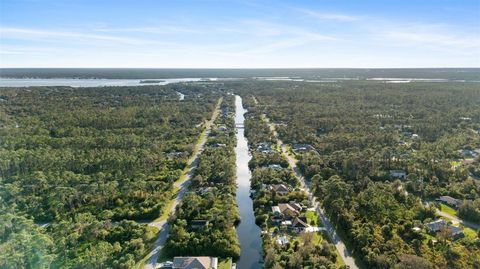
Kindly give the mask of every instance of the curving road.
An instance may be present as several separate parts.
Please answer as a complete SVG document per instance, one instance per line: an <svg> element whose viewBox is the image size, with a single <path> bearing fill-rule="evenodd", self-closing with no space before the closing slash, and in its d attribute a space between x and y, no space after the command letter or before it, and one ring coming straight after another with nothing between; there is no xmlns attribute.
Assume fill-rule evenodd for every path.
<svg viewBox="0 0 480 269"><path fill-rule="evenodd" d="M170 214L174 212L177 206L184 196L187 191L190 180L194 173L196 167L197 167L199 159L211 130L211 127L218 116L220 110L220 106L223 100L222 96L218 101L212 115L211 119L206 123L204 132L201 134L199 140L196 145L193 153L188 163L185 171L178 181L174 183L174 186L179 189L179 190L171 206L167 209ZM155 221L148 224L160 229L158 237L153 246L153 250L148 254L144 266L145 269L154 269L157 264L158 257L161 250L165 243L169 233L170 228L166 219L165 220Z"/></svg>
<svg viewBox="0 0 480 269"><path fill-rule="evenodd" d="M462 224L462 225L473 229L479 231L480 229L480 225L467 221L461 219L455 216L449 214L440 210L436 209L436 213L441 216L451 220L453 224L458 223Z"/></svg>
<svg viewBox="0 0 480 269"><path fill-rule="evenodd" d="M337 233L334 227L326 215L323 211L320 205L316 200L316 198L311 191L310 186L305 180L298 168L296 164L296 159L289 153L287 148L285 144L281 141L275 129L275 126L263 113L262 118L268 125L270 129L277 141L277 146L281 147L282 154L284 155L288 162L295 175L298 179L302 187L308 195L309 198L321 219L324 225L326 230L331 237L332 241L343 260L346 265L353 269L358 269L354 259ZM257 104L258 103L257 99L253 96L254 103Z"/></svg>

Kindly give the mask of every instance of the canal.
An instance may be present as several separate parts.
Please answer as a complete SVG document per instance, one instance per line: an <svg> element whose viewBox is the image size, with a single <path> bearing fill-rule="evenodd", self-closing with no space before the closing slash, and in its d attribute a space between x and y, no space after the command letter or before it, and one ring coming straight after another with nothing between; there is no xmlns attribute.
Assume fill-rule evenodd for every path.
<svg viewBox="0 0 480 269"><path fill-rule="evenodd" d="M262 251L261 232L260 228L255 223L255 218L253 208L253 202L250 196L250 185L251 173L249 169L248 164L251 158L249 152L247 140L244 135L244 131L243 127L245 118L244 115L246 111L243 107L241 97L236 94L235 99L236 112L235 117L237 145L235 149L236 155L236 165L237 187L236 197L241 217L241 222L237 228L237 232L241 248L241 255L236 268L241 269L255 269L262 268L261 264L262 260L261 251Z"/></svg>

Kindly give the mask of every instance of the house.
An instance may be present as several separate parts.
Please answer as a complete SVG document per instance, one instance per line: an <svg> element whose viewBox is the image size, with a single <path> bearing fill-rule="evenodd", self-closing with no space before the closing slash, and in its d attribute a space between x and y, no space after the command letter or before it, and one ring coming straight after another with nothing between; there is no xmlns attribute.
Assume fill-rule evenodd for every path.
<svg viewBox="0 0 480 269"><path fill-rule="evenodd" d="M457 151L464 157L468 157L475 158L479 156L480 154L480 150L475 150L464 149Z"/></svg>
<svg viewBox="0 0 480 269"><path fill-rule="evenodd" d="M166 154L169 159L173 159L178 157L182 157L182 155L186 155L185 152L171 152Z"/></svg>
<svg viewBox="0 0 480 269"><path fill-rule="evenodd" d="M281 195L287 195L290 191L290 190L286 185L282 184L274 184L269 186L269 189L275 192L276 194Z"/></svg>
<svg viewBox="0 0 480 269"><path fill-rule="evenodd" d="M280 245L282 246L288 243L289 241L287 237L285 236L281 236L277 238L276 242Z"/></svg>
<svg viewBox="0 0 480 269"><path fill-rule="evenodd" d="M278 164L271 164L267 166L269 167L268 168L277 170L282 168L282 166Z"/></svg>
<svg viewBox="0 0 480 269"><path fill-rule="evenodd" d="M454 198L450 196L442 196L437 199L436 200L447 204L454 207L457 207L461 205L462 201L459 199Z"/></svg>
<svg viewBox="0 0 480 269"><path fill-rule="evenodd" d="M267 154L276 152L272 149L271 143L266 142L262 142L257 144L257 151Z"/></svg>
<svg viewBox="0 0 480 269"><path fill-rule="evenodd" d="M227 126L226 128L224 125L220 126L216 129L221 132L225 132L227 130Z"/></svg>
<svg viewBox="0 0 480 269"><path fill-rule="evenodd" d="M463 227L448 226L448 228L451 232L453 239L455 239L456 240L464 237L464 231Z"/></svg>
<svg viewBox="0 0 480 269"><path fill-rule="evenodd" d="M302 211L303 209L302 205L293 201L290 201L289 204L291 207L298 211Z"/></svg>
<svg viewBox="0 0 480 269"><path fill-rule="evenodd" d="M190 224L190 227L193 229L200 229L208 225L209 223L209 221L207 220L192 220Z"/></svg>
<svg viewBox="0 0 480 269"><path fill-rule="evenodd" d="M174 257L172 269L217 269L218 265L218 258L214 257L200 256L198 257Z"/></svg>
<svg viewBox="0 0 480 269"><path fill-rule="evenodd" d="M403 180L407 179L406 178L406 172L403 170L390 170L390 178L393 179L397 178Z"/></svg>
<svg viewBox="0 0 480 269"><path fill-rule="evenodd" d="M314 151L315 149L311 145L307 144L294 144L292 148L293 152L303 152Z"/></svg>
<svg viewBox="0 0 480 269"><path fill-rule="evenodd" d="M448 229L451 233L453 239L456 240L461 238L464 237L464 232L462 227L458 227L450 225L448 225L446 221L442 219L440 219L426 224L427 228L430 233L436 233L442 230L443 229Z"/></svg>
<svg viewBox="0 0 480 269"><path fill-rule="evenodd" d="M287 219L285 220L291 219L300 215L299 211L297 210L289 204L283 203L282 203L272 207L272 211L274 215L274 218Z"/></svg>
<svg viewBox="0 0 480 269"><path fill-rule="evenodd" d="M226 147L226 144L220 143L215 143L210 146L214 148Z"/></svg>
<svg viewBox="0 0 480 269"><path fill-rule="evenodd" d="M426 224L426 226L429 232L431 233L435 233L441 230L441 229L447 225L447 223L446 221L442 219L437 219L439 220L436 220Z"/></svg>
<svg viewBox="0 0 480 269"><path fill-rule="evenodd" d="M296 231L299 232L303 231L310 226L307 223L307 222L306 218L295 217L293 221L292 222L291 228Z"/></svg>

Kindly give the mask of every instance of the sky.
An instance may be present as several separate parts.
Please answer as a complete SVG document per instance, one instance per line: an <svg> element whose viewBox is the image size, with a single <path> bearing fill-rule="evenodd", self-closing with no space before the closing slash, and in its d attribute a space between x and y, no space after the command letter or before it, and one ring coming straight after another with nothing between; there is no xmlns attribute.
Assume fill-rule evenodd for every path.
<svg viewBox="0 0 480 269"><path fill-rule="evenodd" d="M382 68L409 67L480 67L480 0L305 0L290 1L276 0L189 0L0 0L0 67L111 67L134 68Z"/></svg>

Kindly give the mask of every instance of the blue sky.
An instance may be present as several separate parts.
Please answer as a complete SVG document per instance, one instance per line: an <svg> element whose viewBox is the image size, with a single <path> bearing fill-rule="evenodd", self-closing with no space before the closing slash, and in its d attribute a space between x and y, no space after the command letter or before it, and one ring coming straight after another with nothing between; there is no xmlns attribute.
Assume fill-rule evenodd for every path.
<svg viewBox="0 0 480 269"><path fill-rule="evenodd" d="M386 1L334 0L299 1L265 0L254 1L244 0L226 1L112 0L0 0L0 67L138 67L191 68L272 68L323 67L480 67L480 0L390 0Z"/></svg>

